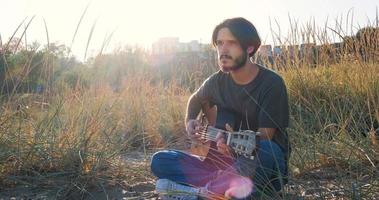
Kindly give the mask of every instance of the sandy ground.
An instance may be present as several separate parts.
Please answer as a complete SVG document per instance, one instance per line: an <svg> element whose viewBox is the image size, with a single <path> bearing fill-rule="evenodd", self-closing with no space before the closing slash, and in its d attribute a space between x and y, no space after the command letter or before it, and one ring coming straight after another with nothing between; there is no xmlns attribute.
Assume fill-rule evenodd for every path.
<svg viewBox="0 0 379 200"><path fill-rule="evenodd" d="M291 178L290 182L286 187L285 199L379 199L379 169L369 175L359 174L356 175L348 174L344 177L341 177L341 173L337 173L337 170L333 167L326 167L321 169L316 169L296 177ZM76 195L70 196L64 199L108 199L112 200L137 199L158 199L158 195L154 191L155 185L155 179L150 175L146 177L138 177L132 185L127 179L124 183L113 186L105 186L101 188L95 188ZM18 186L11 188L0 188L0 200L10 199L14 200L19 199L56 199L57 195L59 191L53 191L46 188L39 188L23 186ZM150 157L140 152L135 152L125 156L125 161L130 166L136 169L149 169L148 165Z"/></svg>

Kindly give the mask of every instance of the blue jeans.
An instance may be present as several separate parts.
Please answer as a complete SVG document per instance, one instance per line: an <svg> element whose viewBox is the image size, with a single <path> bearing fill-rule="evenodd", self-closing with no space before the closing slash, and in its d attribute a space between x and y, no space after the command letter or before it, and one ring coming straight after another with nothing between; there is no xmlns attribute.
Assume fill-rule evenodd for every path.
<svg viewBox="0 0 379 200"><path fill-rule="evenodd" d="M217 151L213 149L210 150L206 159L202 161L196 156L181 151L173 150L165 150L155 153L152 158L151 165L152 174L161 179L168 179L176 182L199 187L207 186L209 190L218 194L223 194L228 188L230 184L228 181L235 177L240 176L249 177L253 182L254 187L252 188L253 194L256 190L275 192L281 190L286 181L287 175L287 163L283 151L274 141L263 140L258 143L259 150L255 159L251 160L241 156L236 158L227 157L221 154Z"/></svg>

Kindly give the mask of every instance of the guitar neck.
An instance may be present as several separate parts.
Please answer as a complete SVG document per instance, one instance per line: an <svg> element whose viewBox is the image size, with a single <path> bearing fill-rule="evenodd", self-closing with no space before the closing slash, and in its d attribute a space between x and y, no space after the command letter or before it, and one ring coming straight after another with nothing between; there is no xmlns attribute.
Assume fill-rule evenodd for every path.
<svg viewBox="0 0 379 200"><path fill-rule="evenodd" d="M203 138L211 141L215 141L216 143L216 138L218 133L221 133L225 135L226 137L226 139L228 139L232 133L231 132L220 129L210 126L206 126L203 132L201 132L202 137L205 137Z"/></svg>
<svg viewBox="0 0 379 200"><path fill-rule="evenodd" d="M217 136L220 132L225 140L226 144L227 145L235 151L238 155L242 155L246 157L251 159L253 152L256 147L256 134L258 133L250 130L246 130L235 132L233 132L227 131L210 126L206 126L200 131L201 139L208 141L216 141Z"/></svg>

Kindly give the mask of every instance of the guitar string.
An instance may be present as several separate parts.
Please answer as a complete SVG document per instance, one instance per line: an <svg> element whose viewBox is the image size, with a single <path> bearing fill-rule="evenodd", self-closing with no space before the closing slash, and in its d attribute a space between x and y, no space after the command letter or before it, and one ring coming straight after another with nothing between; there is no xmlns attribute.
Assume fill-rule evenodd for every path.
<svg viewBox="0 0 379 200"><path fill-rule="evenodd" d="M218 138L211 135L207 133L211 132L210 131L214 133L219 133L217 132L221 131L225 133L230 133L231 135L231 132L224 131L216 128L211 127L207 126L209 127L203 127L205 128L201 129L199 133L200 133L201 139L207 140L216 141L216 138ZM245 152L245 150L242 150L242 152ZM239 151L241 151L240 148ZM212 129L214 130L211 130ZM212 147L211 148L212 150Z"/></svg>
<svg viewBox="0 0 379 200"><path fill-rule="evenodd" d="M223 133L231 133L231 132L216 128L211 126L207 126L206 128L205 126L203 130L212 131L218 133L218 132Z"/></svg>
<svg viewBox="0 0 379 200"><path fill-rule="evenodd" d="M204 139L209 139L215 141L217 138L217 134L219 133L223 133L232 134L232 132L227 131L223 130L210 126L206 126L201 129L200 134L203 140ZM209 133L211 134L208 134Z"/></svg>
<svg viewBox="0 0 379 200"><path fill-rule="evenodd" d="M203 139L215 141L217 139L215 138L217 137L211 136L205 132L201 132L200 135L201 139Z"/></svg>
<svg viewBox="0 0 379 200"><path fill-rule="evenodd" d="M210 130L201 130L200 133L201 137L205 139L215 140L217 139L217 135L219 132L220 131ZM207 133L212 133L210 134Z"/></svg>

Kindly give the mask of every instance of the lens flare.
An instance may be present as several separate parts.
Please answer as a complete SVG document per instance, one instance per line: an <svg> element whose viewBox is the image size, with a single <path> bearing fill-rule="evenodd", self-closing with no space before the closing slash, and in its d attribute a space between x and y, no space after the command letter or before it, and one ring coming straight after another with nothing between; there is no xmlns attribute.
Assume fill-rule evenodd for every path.
<svg viewBox="0 0 379 200"><path fill-rule="evenodd" d="M233 179L230 184L230 185L229 189L226 190L225 195L225 196L229 198L230 197L238 198L238 199L247 197L248 196L249 196L252 191L253 185L252 181L248 178L242 177L234 179Z"/></svg>

